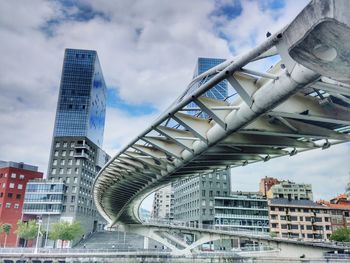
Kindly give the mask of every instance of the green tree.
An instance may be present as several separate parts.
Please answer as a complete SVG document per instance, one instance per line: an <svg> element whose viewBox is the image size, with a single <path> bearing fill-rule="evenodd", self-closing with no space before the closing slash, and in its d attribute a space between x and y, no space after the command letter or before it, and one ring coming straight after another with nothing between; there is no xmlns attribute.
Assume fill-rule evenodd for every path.
<svg viewBox="0 0 350 263"><path fill-rule="evenodd" d="M274 238L277 237L277 233L275 232L271 232L269 233L270 237Z"/></svg>
<svg viewBox="0 0 350 263"><path fill-rule="evenodd" d="M56 223L52 224L50 234L49 232L49 237L52 241L53 240L72 241L73 240L83 233L83 231L80 222L77 221L70 223L66 221L61 221ZM61 246L62 247L63 245L63 241Z"/></svg>
<svg viewBox="0 0 350 263"><path fill-rule="evenodd" d="M18 221L17 225L17 229L15 232L19 237L24 239L25 241L25 245L24 245L26 248L27 242L28 240L32 240L36 238L38 230L38 226L35 220L31 220L27 222Z"/></svg>
<svg viewBox="0 0 350 263"><path fill-rule="evenodd" d="M6 234L5 235L4 247L6 247L7 239L7 238L10 233L12 226L13 225L9 224L6 223L2 225L1 226L2 231Z"/></svg>
<svg viewBox="0 0 350 263"><path fill-rule="evenodd" d="M331 235L330 239L333 240L343 242L350 242L350 229L346 228L339 228Z"/></svg>

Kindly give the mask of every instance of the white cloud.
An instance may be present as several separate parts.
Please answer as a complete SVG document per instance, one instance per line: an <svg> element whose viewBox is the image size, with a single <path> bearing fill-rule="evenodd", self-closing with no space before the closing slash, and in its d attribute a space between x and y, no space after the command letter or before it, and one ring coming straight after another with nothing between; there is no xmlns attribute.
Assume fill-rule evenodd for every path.
<svg viewBox="0 0 350 263"><path fill-rule="evenodd" d="M153 114L140 116L133 116L129 114L119 110L115 109L108 109L106 117L106 121L104 141L105 149L109 154L113 155L115 154L129 143L135 138L143 132L148 126L157 116L157 114Z"/></svg>
<svg viewBox="0 0 350 263"><path fill-rule="evenodd" d="M266 33L269 32L273 34L291 22L294 17L303 9L309 1L307 0L300 1L286 1L283 8L274 9L262 8L262 6L266 6L268 1L241 1L242 11L241 15L231 20L224 17L216 18L222 25L217 28L230 39L230 48L233 49L235 53L241 53L254 47L266 39Z"/></svg>
<svg viewBox="0 0 350 263"><path fill-rule="evenodd" d="M261 162L243 167L232 168L231 172L232 176L231 182L233 190L238 190L257 191L259 187L259 183L260 179L266 176L270 176L285 180L291 180L300 183L308 183L312 184L314 193L314 198L318 199L322 198L327 199L331 198L338 194L345 192L346 185L350 180L350 164L348 161L350 153L350 143L333 146L325 150L318 149L300 153L291 157L289 156L273 159L267 162Z"/></svg>

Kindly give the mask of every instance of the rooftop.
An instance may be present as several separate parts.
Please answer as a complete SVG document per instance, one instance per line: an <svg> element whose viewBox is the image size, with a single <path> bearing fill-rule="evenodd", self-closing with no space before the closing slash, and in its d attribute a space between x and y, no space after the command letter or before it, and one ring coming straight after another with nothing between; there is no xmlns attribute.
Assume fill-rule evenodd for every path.
<svg viewBox="0 0 350 263"><path fill-rule="evenodd" d="M11 161L6 161L0 160L0 168L10 167L15 168L22 169L26 170L33 171L37 172L39 167L31 165L23 163L24 162L19 162L19 163Z"/></svg>
<svg viewBox="0 0 350 263"><path fill-rule="evenodd" d="M270 205L276 205L297 206L310 207L325 208L323 205L316 203L310 200L293 200L295 199L290 200L285 198L277 198L275 199L271 199L270 201Z"/></svg>

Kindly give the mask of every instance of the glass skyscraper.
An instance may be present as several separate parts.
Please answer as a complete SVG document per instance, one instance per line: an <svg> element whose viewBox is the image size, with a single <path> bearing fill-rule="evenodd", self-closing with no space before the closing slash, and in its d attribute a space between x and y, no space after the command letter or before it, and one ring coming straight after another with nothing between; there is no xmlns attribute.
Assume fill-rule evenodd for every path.
<svg viewBox="0 0 350 263"><path fill-rule="evenodd" d="M101 147L103 142L103 136L105 120L106 98L106 87L99 61L96 51L70 49L66 49L63 66L58 104L54 132L54 136L86 136L97 145Z"/></svg>
<svg viewBox="0 0 350 263"><path fill-rule="evenodd" d="M102 229L105 222L99 215L93 203L92 185L96 175L110 157L102 150L106 105L106 86L96 51L73 49L66 49L64 57L54 130L47 177L48 180L41 182L32 182L30 190L26 195L27 209L24 213L32 214L35 209L42 217L44 226L60 220L72 222L79 221L82 225L85 235L98 229ZM59 185L61 190L54 194L60 197L58 206L56 200L44 200L51 205L42 206L41 199L48 196L52 197L51 188L44 196L42 192L43 185L48 185L56 189ZM53 204L56 209L52 212Z"/></svg>
<svg viewBox="0 0 350 263"><path fill-rule="evenodd" d="M203 73L211 68L220 64L225 61L225 59L215 58L202 58L198 58L193 77L194 78ZM223 80L206 92L203 96L215 99L221 100L225 100L228 95L228 85L227 80ZM189 88L183 98L189 96L203 84L208 81L212 77L208 77L201 80L193 84L193 86ZM209 117L204 113L200 113L196 111L189 111L188 114L199 116L203 118ZM190 102L186 108L197 108L198 106L194 102Z"/></svg>
<svg viewBox="0 0 350 263"><path fill-rule="evenodd" d="M225 61L225 59L215 58L198 58L197 64L194 73L193 78L194 78L215 66L219 65ZM226 80L223 80L208 91L203 95L210 98L212 98L222 100L224 100L228 95L228 85ZM199 86L198 82L197 84L196 83L197 87Z"/></svg>

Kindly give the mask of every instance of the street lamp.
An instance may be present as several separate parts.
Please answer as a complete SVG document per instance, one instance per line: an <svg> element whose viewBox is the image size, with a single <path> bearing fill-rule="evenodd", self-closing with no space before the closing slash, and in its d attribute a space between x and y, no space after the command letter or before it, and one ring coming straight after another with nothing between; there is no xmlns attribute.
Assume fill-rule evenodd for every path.
<svg viewBox="0 0 350 263"><path fill-rule="evenodd" d="M37 254L38 252L38 246L40 233L41 223L42 225L42 220L39 216L38 220L38 224L37 222L38 226L38 229L36 241L36 245L35 247L34 254Z"/></svg>

